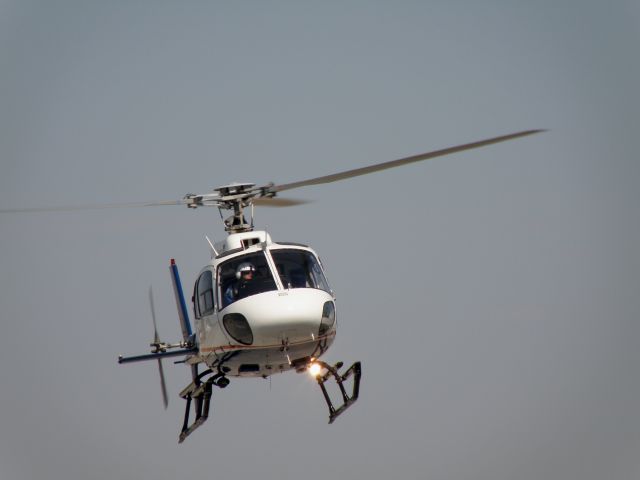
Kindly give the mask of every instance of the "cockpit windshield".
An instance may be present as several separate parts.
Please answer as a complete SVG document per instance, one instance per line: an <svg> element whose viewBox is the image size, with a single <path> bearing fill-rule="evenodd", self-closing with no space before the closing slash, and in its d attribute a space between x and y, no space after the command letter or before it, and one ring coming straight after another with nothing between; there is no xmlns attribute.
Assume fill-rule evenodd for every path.
<svg viewBox="0 0 640 480"><path fill-rule="evenodd" d="M218 276L220 288L221 304L223 308L236 301L246 297L260 293L278 289L272 275L263 251L234 258L222 264L218 268Z"/></svg>
<svg viewBox="0 0 640 480"><path fill-rule="evenodd" d="M329 286L324 276L318 261L312 253L304 250L284 249L271 250L271 255L277 268L282 283L285 289L302 288L315 288L330 292Z"/></svg>

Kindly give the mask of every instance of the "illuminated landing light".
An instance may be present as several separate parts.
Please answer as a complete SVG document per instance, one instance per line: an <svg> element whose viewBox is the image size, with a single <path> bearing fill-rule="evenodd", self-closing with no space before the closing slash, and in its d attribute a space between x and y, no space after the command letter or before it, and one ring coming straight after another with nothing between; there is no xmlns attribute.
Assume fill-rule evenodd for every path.
<svg viewBox="0 0 640 480"><path fill-rule="evenodd" d="M322 367L318 363L312 363L308 368L309 373L314 377L319 377L317 376L321 373Z"/></svg>

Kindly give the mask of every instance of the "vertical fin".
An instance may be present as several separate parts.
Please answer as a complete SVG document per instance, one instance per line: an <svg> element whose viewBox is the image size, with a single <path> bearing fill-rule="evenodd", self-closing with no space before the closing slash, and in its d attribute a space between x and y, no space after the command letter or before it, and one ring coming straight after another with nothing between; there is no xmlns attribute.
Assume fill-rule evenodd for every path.
<svg viewBox="0 0 640 480"><path fill-rule="evenodd" d="M190 323L188 312L184 298L182 287L176 263L174 259L171 259L170 266L170 271L172 280L172 284L175 296L180 324L183 336L183 341L188 342L193 334Z"/></svg>

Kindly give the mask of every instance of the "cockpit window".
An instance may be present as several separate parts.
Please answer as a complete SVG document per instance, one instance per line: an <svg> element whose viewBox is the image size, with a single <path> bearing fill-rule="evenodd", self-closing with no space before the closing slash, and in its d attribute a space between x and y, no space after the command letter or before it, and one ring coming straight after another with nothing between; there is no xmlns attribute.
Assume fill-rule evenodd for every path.
<svg viewBox="0 0 640 480"><path fill-rule="evenodd" d="M237 257L222 264L218 268L218 274L220 289L220 296L222 308L223 308L236 301L246 297L260 293L277 289L277 287L270 270L264 253L260 252Z"/></svg>
<svg viewBox="0 0 640 480"><path fill-rule="evenodd" d="M330 289L318 261L314 255L308 251L291 249L293 250L271 250L271 254L276 266L283 285L285 289L302 288L315 288L330 292Z"/></svg>

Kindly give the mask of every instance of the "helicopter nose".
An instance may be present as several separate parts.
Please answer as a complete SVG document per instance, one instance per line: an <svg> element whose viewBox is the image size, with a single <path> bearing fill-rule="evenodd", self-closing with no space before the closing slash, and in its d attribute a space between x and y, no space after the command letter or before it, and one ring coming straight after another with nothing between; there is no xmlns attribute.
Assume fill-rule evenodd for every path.
<svg viewBox="0 0 640 480"><path fill-rule="evenodd" d="M232 316L240 314L246 319L246 325L239 327L245 330L250 329L253 346L271 346L285 343L292 344L298 342L314 341L323 336L331 333L335 326L335 307L333 297L327 292L316 289L305 288L285 291L267 292L252 297L245 302L240 301L228 307L229 313L224 314L223 323L228 333L233 335L229 328Z"/></svg>
<svg viewBox="0 0 640 480"><path fill-rule="evenodd" d="M301 291L279 301L285 310L266 324L261 324L264 331L292 341L315 340L326 333L335 325L335 305L332 298L327 298L323 292L313 291L309 292Z"/></svg>

